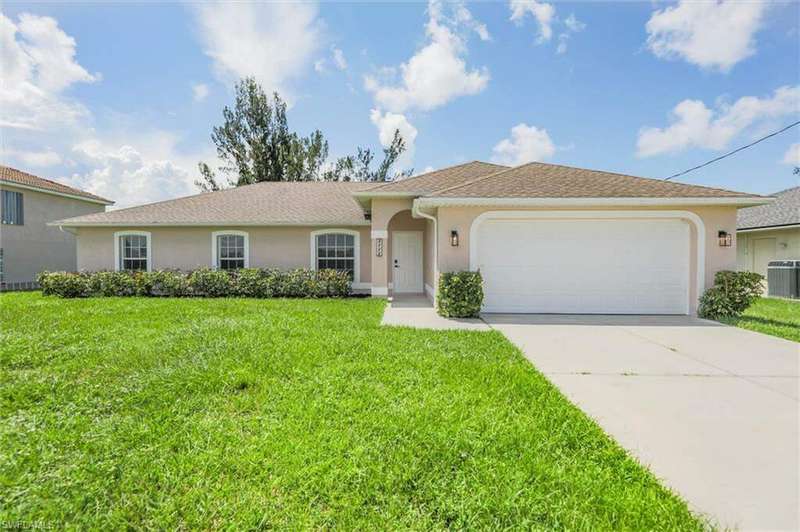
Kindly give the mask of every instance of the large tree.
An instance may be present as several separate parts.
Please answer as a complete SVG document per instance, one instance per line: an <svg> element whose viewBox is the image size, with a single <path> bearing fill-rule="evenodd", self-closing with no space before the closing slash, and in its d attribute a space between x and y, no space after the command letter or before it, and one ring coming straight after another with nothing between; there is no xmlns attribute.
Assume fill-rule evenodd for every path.
<svg viewBox="0 0 800 532"><path fill-rule="evenodd" d="M222 164L217 170L227 178L228 186L238 186L264 181L296 181L319 180L354 181L384 181L405 176L411 172L401 172L390 176L390 169L405 148L405 143L397 130L390 146L384 149L384 158L377 168L371 169L374 155L370 149L358 148L357 154L339 158L329 169L322 169L328 157L328 142L319 130L304 138L289 130L286 114L286 105L277 92L270 99L253 78L245 78L235 85L235 101L232 109L226 105L223 111L224 124L214 128L211 136ZM214 170L206 163L200 161L199 168L202 178L195 183L203 190L217 190L224 186Z"/></svg>

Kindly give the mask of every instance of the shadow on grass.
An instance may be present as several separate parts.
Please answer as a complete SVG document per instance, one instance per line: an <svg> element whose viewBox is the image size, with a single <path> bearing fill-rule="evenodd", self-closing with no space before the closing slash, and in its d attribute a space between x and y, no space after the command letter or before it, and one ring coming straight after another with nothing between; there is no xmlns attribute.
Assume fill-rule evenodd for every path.
<svg viewBox="0 0 800 532"><path fill-rule="evenodd" d="M792 322L788 322L772 319L754 316L741 316L741 317L732 319L728 322L732 325L736 325L744 323L752 323L767 326L779 327L796 328L800 329L800 324Z"/></svg>

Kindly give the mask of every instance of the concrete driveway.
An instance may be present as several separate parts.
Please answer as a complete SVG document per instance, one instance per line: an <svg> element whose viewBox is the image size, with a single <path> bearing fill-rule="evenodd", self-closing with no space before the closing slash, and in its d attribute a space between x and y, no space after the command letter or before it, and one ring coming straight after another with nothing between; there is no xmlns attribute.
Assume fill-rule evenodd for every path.
<svg viewBox="0 0 800 532"><path fill-rule="evenodd" d="M484 320L520 347L528 358L575 403L675 491L682 495L696 511L706 514L718 524L729 528L796 530L800 527L800 487L799 390L800 344L688 317L485 315Z"/></svg>

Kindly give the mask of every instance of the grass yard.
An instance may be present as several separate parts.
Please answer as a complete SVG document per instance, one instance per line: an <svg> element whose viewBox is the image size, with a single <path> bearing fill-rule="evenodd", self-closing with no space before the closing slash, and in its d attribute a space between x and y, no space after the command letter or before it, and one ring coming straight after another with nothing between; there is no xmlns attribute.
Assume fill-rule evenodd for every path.
<svg viewBox="0 0 800 532"><path fill-rule="evenodd" d="M743 328L795 341L800 343L800 301L787 300L770 298L760 298L738 318L722 320L723 322Z"/></svg>
<svg viewBox="0 0 800 532"><path fill-rule="evenodd" d="M549 529L701 529L708 525L691 515L685 503L662 486L554 388L498 332L426 331L378 326L384 303L379 300L106 299L62 300L29 293L0 295L0 522L40 522L79 528L189 529L324 528L365 529L526 528Z"/></svg>

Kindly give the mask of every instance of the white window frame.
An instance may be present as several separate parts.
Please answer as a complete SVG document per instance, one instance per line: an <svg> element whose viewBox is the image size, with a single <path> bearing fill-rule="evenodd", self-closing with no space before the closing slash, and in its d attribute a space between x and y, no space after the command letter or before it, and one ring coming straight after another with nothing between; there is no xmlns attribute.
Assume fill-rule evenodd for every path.
<svg viewBox="0 0 800 532"><path fill-rule="evenodd" d="M146 271L152 271L152 240L151 233L146 231L130 231L119 231L114 233L114 271L121 271L120 256L120 239L125 236L146 236L146 251L147 255L146 260Z"/></svg>
<svg viewBox="0 0 800 532"><path fill-rule="evenodd" d="M354 263L353 280L352 284L354 288L361 288L360 271L360 263L361 259L360 250L360 232L355 230L349 229L331 228L329 229L315 230L310 233L310 267L314 270L318 270L317 250L316 240L317 236L328 234L344 234L354 236Z"/></svg>
<svg viewBox="0 0 800 532"><path fill-rule="evenodd" d="M236 236L242 236L244 241L244 268L249 268L250 263L249 259L250 255L249 240L249 233L245 231L233 230L223 230L221 231L215 231L211 233L211 246L212 250L211 261L212 268L216 270L219 268L217 242L219 236L225 236L229 235Z"/></svg>

